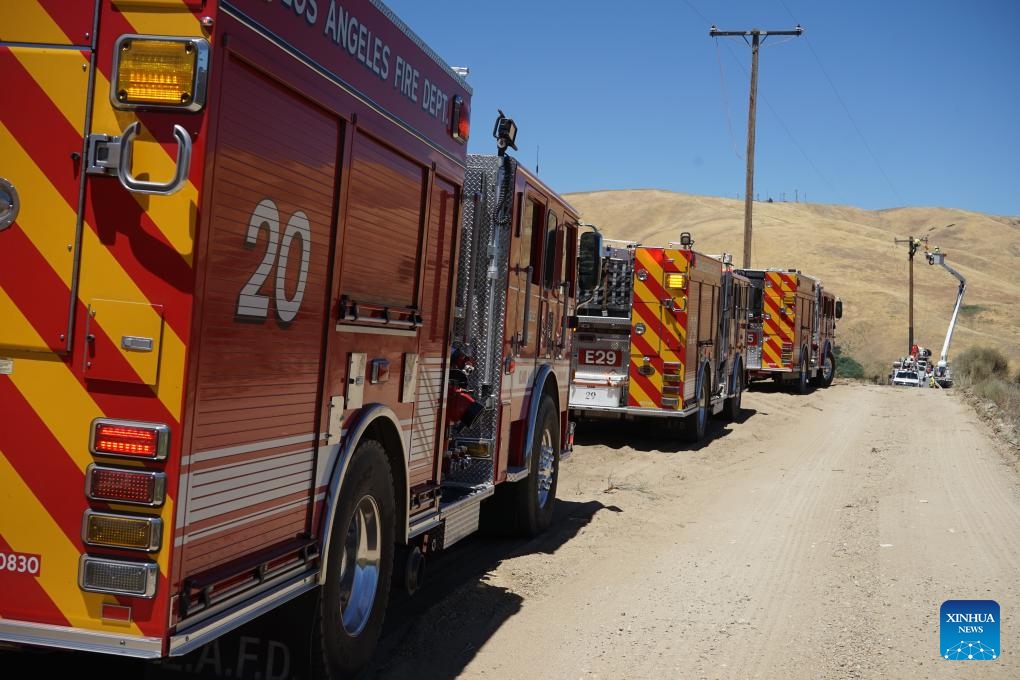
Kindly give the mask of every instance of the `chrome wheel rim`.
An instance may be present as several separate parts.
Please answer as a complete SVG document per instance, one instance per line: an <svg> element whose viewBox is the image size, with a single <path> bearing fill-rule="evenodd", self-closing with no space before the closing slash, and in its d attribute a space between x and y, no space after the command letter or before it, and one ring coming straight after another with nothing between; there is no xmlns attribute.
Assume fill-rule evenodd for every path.
<svg viewBox="0 0 1020 680"><path fill-rule="evenodd" d="M357 636L363 631L371 615L375 598L378 590L382 557L381 550L381 528L379 508L374 498L366 495L359 502L353 514L344 539L340 572L340 610L343 628L350 636Z"/></svg>
<svg viewBox="0 0 1020 680"><path fill-rule="evenodd" d="M707 425L709 402L707 387L703 387L701 403L699 407L698 416L698 429L700 433Z"/></svg>
<svg viewBox="0 0 1020 680"><path fill-rule="evenodd" d="M823 379L827 381L830 380L833 374L833 362L831 356L827 355L823 365Z"/></svg>
<svg viewBox="0 0 1020 680"><path fill-rule="evenodd" d="M554 465L555 455L552 432L548 429L543 429L540 446L537 475L537 495L539 507L545 507L551 492L554 474Z"/></svg>

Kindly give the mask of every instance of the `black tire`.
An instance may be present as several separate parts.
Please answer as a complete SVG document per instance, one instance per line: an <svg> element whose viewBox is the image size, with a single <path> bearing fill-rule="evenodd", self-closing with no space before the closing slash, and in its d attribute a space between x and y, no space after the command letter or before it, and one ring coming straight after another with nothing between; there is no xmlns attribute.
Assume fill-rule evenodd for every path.
<svg viewBox="0 0 1020 680"><path fill-rule="evenodd" d="M809 390L809 386L808 363L806 351L802 350L799 374L797 381L797 393L801 395L807 394Z"/></svg>
<svg viewBox="0 0 1020 680"><path fill-rule="evenodd" d="M558 478L561 441L559 414L551 397L543 394L537 415L530 450L529 476L515 484L516 509L518 533L526 537L534 537L547 530L552 521Z"/></svg>
<svg viewBox="0 0 1020 680"><path fill-rule="evenodd" d="M684 437L688 443L699 444L705 440L710 412L710 395L709 382L710 378L707 369L702 377L698 401L698 410L686 418Z"/></svg>
<svg viewBox="0 0 1020 680"><path fill-rule="evenodd" d="M836 371L836 364L834 356L831 351L826 351L824 358L817 377L817 384L819 387L826 388L830 386L834 379Z"/></svg>
<svg viewBox="0 0 1020 680"><path fill-rule="evenodd" d="M327 554L326 581L320 589L316 611L316 624L313 629L311 662L314 676L336 680L356 677L370 662L382 630L392 577L395 533L395 510L391 472L385 450L379 442L367 439L356 449L339 497L339 504L330 529L330 542Z"/></svg>
<svg viewBox="0 0 1020 680"><path fill-rule="evenodd" d="M724 413L727 420L734 421L738 419L742 409L742 395L745 385L743 378L744 374L738 362L735 366L731 379L731 384L736 384L736 392L724 402Z"/></svg>

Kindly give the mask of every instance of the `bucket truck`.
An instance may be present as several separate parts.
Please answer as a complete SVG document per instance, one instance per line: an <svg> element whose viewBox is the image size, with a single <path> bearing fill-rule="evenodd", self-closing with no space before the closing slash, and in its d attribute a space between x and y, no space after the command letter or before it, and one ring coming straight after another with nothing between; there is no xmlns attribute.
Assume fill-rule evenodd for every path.
<svg viewBox="0 0 1020 680"><path fill-rule="evenodd" d="M948 361L948 351L960 310L964 293L966 288L966 280L959 272L945 262L945 255L936 247L934 251L925 253L929 265L939 264L955 277L959 282L957 298L938 361L934 368L933 377L935 384L940 387L950 387L952 383L952 376Z"/></svg>

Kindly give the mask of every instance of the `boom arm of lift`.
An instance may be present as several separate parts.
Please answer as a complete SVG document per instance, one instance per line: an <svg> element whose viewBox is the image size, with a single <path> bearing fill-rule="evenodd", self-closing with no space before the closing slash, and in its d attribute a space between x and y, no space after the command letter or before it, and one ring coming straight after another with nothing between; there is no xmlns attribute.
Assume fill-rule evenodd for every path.
<svg viewBox="0 0 1020 680"><path fill-rule="evenodd" d="M939 359L939 365L944 367L947 363L948 351L957 320L966 286L966 280L961 274L945 262L945 254L936 252L932 253L926 253L927 260L930 265L939 264L953 275L960 282L956 302Z"/></svg>

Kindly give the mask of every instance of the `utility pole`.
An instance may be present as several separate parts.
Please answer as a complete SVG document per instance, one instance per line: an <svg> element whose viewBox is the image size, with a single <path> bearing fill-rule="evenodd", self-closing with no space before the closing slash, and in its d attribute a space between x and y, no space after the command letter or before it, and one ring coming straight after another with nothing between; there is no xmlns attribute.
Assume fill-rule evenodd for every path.
<svg viewBox="0 0 1020 680"><path fill-rule="evenodd" d="M922 243L927 244L927 236L921 238L917 238L912 236L907 239L894 239L895 244L901 244L905 243L908 245L909 267L908 302L908 345L907 354L909 354L914 344L913 302L913 263L915 254Z"/></svg>
<svg viewBox="0 0 1020 680"><path fill-rule="evenodd" d="M719 31L714 24L710 29L710 37L733 36L751 37L752 61L749 103L748 128L746 185L745 196L745 220L743 250L743 269L750 269L752 220L754 155L758 58L760 44L768 35L778 35L799 36L805 30L798 24L793 31L765 31L758 29L753 29L746 31Z"/></svg>

